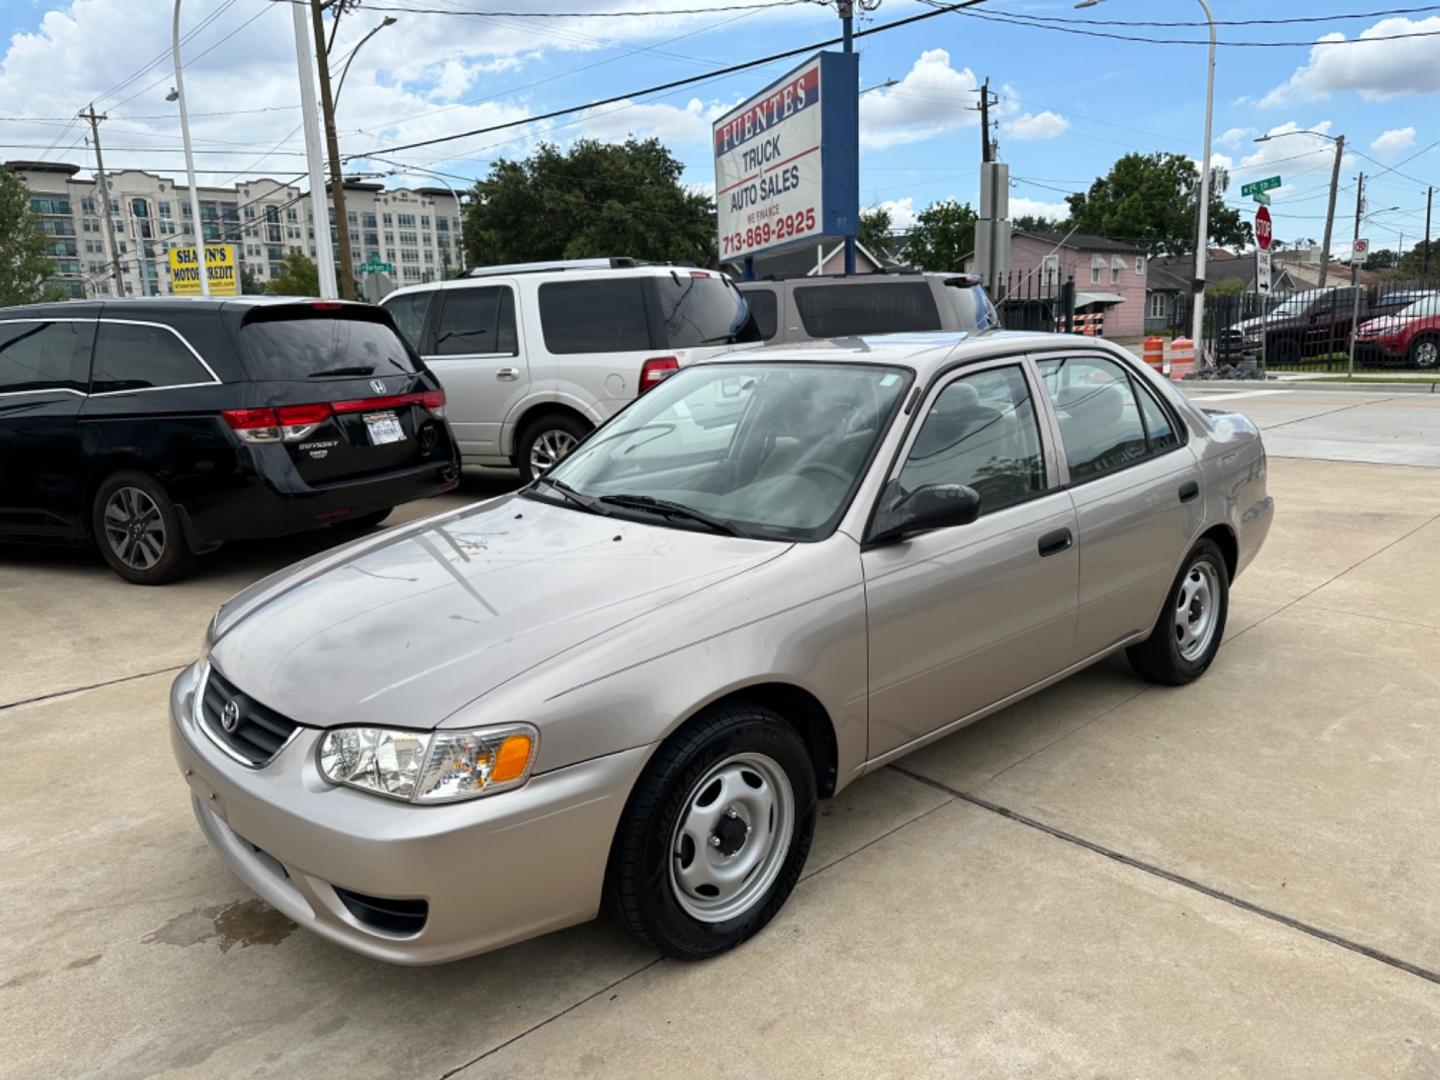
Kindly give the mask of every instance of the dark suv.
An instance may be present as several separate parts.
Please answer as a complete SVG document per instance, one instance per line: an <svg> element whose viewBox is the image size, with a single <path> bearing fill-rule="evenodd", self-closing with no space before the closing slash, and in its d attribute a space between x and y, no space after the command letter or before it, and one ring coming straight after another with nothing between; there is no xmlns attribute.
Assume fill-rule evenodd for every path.
<svg viewBox="0 0 1440 1080"><path fill-rule="evenodd" d="M445 394L381 309L369 305L259 297L224 300L157 299L49 304L0 310L0 539L14 541L92 541L119 576L139 584L164 584L186 573L195 557L229 540L270 537L327 525L373 526L397 504L450 489L458 485L458 458L444 416Z"/></svg>

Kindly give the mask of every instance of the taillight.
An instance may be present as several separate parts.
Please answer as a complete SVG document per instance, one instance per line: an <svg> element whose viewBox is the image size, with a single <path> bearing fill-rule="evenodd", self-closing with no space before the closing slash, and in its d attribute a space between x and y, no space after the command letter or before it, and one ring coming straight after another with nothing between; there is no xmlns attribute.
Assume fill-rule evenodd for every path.
<svg viewBox="0 0 1440 1080"><path fill-rule="evenodd" d="M446 398L444 389L422 392L418 397L421 405L437 418L443 418L445 414Z"/></svg>
<svg viewBox="0 0 1440 1080"><path fill-rule="evenodd" d="M642 366L639 381L638 393L642 394L679 370L679 362L675 356L653 358L646 360Z"/></svg>
<svg viewBox="0 0 1440 1080"><path fill-rule="evenodd" d="M314 301L311 305L312 309L327 311L340 310L343 306L341 303L332 301Z"/></svg>
<svg viewBox="0 0 1440 1080"><path fill-rule="evenodd" d="M270 408L227 410L221 413L226 423L244 441L257 443L264 442L278 442L281 438L278 419L275 410Z"/></svg>
<svg viewBox="0 0 1440 1080"><path fill-rule="evenodd" d="M286 427L310 425L318 425L330 417L331 409L328 403L280 406L277 410L280 424Z"/></svg>

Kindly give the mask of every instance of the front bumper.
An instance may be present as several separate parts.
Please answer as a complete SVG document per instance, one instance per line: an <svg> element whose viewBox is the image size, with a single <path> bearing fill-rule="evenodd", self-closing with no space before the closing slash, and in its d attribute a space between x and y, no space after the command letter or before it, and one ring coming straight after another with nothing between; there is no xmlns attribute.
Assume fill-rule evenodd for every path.
<svg viewBox="0 0 1440 1080"><path fill-rule="evenodd" d="M329 784L317 770L314 748L323 732L306 727L262 769L246 768L227 756L199 726L192 711L201 667L196 663L175 679L170 697L172 750L191 789L193 808L203 832L223 861L258 895L300 925L366 956L398 964L436 963L486 951L593 918L598 911L611 841L626 799L645 762L649 748L637 747L536 776L523 788L472 801L421 807ZM428 901L428 915L417 934L391 934L361 921L340 899L336 887L373 897Z"/></svg>
<svg viewBox="0 0 1440 1080"><path fill-rule="evenodd" d="M1355 355L1356 363L1364 365L1373 364L1393 365L1407 359L1406 350L1402 347L1397 351L1393 351L1382 341L1375 339L1369 340L1356 340L1355 345Z"/></svg>

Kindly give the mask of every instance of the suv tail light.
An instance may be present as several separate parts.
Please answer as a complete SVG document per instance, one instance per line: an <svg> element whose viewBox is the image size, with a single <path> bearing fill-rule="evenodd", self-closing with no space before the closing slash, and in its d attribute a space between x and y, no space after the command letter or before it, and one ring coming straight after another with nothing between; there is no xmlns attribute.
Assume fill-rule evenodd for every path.
<svg viewBox="0 0 1440 1080"><path fill-rule="evenodd" d="M639 379L638 394L642 394L679 370L679 363L675 356L653 358L646 360L642 366Z"/></svg>
<svg viewBox="0 0 1440 1080"><path fill-rule="evenodd" d="M415 404L421 405L435 418L444 418L446 398L443 389L416 393L332 402L326 402L253 409L228 410L221 413L227 424L242 440L253 443L296 441L306 438L318 427L336 414L388 410Z"/></svg>
<svg viewBox="0 0 1440 1080"><path fill-rule="evenodd" d="M255 443L280 441L281 437L278 418L275 410L270 408L227 410L221 413L226 423L244 441Z"/></svg>

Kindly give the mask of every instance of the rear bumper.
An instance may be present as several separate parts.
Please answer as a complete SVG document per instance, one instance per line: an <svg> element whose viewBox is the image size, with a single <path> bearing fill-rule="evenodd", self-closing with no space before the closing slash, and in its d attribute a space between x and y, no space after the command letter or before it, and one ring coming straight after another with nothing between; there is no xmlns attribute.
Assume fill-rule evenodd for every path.
<svg viewBox="0 0 1440 1080"><path fill-rule="evenodd" d="M283 447L253 447L254 470L234 485L183 502L182 508L191 528L191 546L205 546L225 541L278 537L443 493L459 485L459 465L452 456L410 468L318 487L306 486L285 457Z"/></svg>
<svg viewBox="0 0 1440 1080"><path fill-rule="evenodd" d="M191 710L198 679L198 663L183 671L171 688L171 746L189 787L195 815L207 840L230 869L264 900L307 929L366 956L398 964L436 963L482 952L593 918L598 911L610 846L621 811L647 756L643 746L537 776L521 789L467 802L419 807L328 784L316 768L314 748L322 733L305 727L267 766L252 770L233 761L198 726ZM418 933L396 934L365 924L341 899L336 887L375 898L426 901L429 909Z"/></svg>

